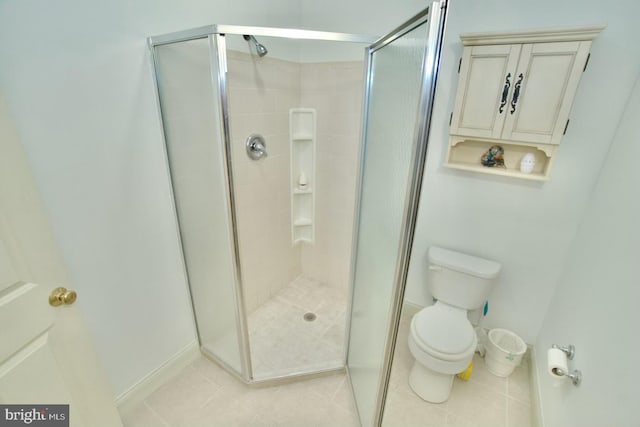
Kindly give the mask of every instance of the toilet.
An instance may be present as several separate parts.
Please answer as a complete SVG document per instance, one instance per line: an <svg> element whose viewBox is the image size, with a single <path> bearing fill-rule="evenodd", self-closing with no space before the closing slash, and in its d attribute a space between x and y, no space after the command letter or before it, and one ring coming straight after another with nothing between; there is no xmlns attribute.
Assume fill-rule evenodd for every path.
<svg viewBox="0 0 640 427"><path fill-rule="evenodd" d="M469 321L468 312L482 310L493 284L501 269L501 265L497 262L438 247L429 247L427 255L428 262L427 285L436 302L420 311L412 318L409 336L409 348L415 360L409 376L409 385L417 395L428 402L439 403L446 401L450 395L454 376L463 371L469 366L477 346L477 338L473 324Z"/></svg>

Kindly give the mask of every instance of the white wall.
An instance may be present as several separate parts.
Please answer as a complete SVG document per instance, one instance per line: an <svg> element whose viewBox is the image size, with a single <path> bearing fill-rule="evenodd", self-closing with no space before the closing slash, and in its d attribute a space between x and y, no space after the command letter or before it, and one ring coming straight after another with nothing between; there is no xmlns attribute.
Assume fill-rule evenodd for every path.
<svg viewBox="0 0 640 427"><path fill-rule="evenodd" d="M389 32L429 5L431 1L425 0L408 0L394 1L376 0L372 1L362 0L353 0L349 1L339 0L326 0L322 1L312 0L300 0L301 10L301 25L305 28L321 29L325 31L331 31L370 35L378 37Z"/></svg>
<svg viewBox="0 0 640 427"><path fill-rule="evenodd" d="M637 124L640 113L640 80L637 81L596 186L585 216L570 250L570 255L547 313L536 345L537 367L544 427L587 427L610 426L628 427L640 425L640 415L638 411L640 372L635 368L640 352L640 342L637 338L637 327L640 323L640 313L637 307L640 296L640 272L637 266L640 255L640 200L637 195L640 184L640 170L637 165L640 154L640 129ZM546 372L546 351L553 343L576 345L576 356L570 363L571 368L581 370L585 377L579 389L567 383L560 387L554 387L553 380Z"/></svg>
<svg viewBox="0 0 640 427"><path fill-rule="evenodd" d="M132 2L124 0L107 2L64 0L55 3L39 0L9 0L0 2L0 86L4 92L44 201L57 242L84 304L84 314L114 390L119 395L194 340L195 331L181 262L162 148L162 142L145 40L147 36L213 23L283 26L294 26L298 23L299 7L295 1L153 1Z"/></svg>
<svg viewBox="0 0 640 427"><path fill-rule="evenodd" d="M224 0L98 1L61 0L54 3L42 0L4 0L0 2L0 83L22 140L54 232L73 281L83 299L85 316L114 389L119 395L193 341L195 334L180 258L157 113L145 37L215 23L285 27L303 27L345 32L381 34L422 7L422 1L413 0L406 4L379 1L379 6L367 1L349 2L327 2L286 0L229 2Z"/></svg>
<svg viewBox="0 0 640 427"><path fill-rule="evenodd" d="M624 103L640 67L640 54L630 52L640 6L636 0L617 1L615 8L602 7L602 2L578 0L557 1L495 0L479 2L471 0L454 0L450 9L437 92L426 171L406 297L409 301L423 305L431 302L425 288L426 250L429 245L438 245L497 260L504 265L503 272L490 298L490 308L484 326L512 329L530 343L534 342L566 260L571 243L624 107ZM456 87L458 62L461 55L459 33L583 25L604 24L609 25L593 43L591 60L580 84L571 115L571 123L559 149L549 182L541 184L446 169L442 166L446 153L449 117L453 107Z"/></svg>

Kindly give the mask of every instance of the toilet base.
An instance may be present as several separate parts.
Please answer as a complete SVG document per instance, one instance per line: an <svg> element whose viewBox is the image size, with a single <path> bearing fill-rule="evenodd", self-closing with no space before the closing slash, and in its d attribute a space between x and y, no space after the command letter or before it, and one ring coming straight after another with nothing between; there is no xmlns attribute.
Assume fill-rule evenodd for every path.
<svg viewBox="0 0 640 427"><path fill-rule="evenodd" d="M454 376L453 374L442 374L431 370L423 366L423 365L415 360L409 376L409 384L414 393L424 400L433 403L441 403L446 401L450 397Z"/></svg>

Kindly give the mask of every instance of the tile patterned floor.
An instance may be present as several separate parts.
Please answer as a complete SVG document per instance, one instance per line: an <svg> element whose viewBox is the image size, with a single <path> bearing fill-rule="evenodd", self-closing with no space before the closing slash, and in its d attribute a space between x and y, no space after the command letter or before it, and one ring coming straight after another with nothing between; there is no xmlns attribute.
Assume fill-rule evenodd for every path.
<svg viewBox="0 0 640 427"><path fill-rule="evenodd" d="M123 417L124 427L253 427L274 426L295 427L302 426L335 427L355 427L359 426L348 383L344 374L335 375L273 387L251 388L243 384L212 362L202 357L187 367L177 376L160 387L141 404Z"/></svg>
<svg viewBox="0 0 640 427"><path fill-rule="evenodd" d="M318 427L357 427L359 424L349 385L344 374L340 374L273 387L251 388L243 384L208 359L201 357L150 395L144 402L122 417L125 427L251 427L255 426ZM413 359L406 344L410 317L403 314L399 335L399 342L393 363L391 379L383 427L530 427L529 377L526 362L508 378L499 378L488 372L483 359L476 355L472 377L469 381L455 380L452 395L444 404L430 404L421 400L409 389L408 376ZM320 342L331 327L327 324L323 333L315 333ZM313 308L321 312L321 307L317 306ZM290 290L294 295L298 288Z"/></svg>
<svg viewBox="0 0 640 427"><path fill-rule="evenodd" d="M252 313L248 319L250 345L255 379L270 378L288 373L323 370L343 366L343 354L345 331L345 316L347 301L346 291L325 284L308 278L299 277ZM313 322L304 320L304 314L310 312L317 316Z"/></svg>
<svg viewBox="0 0 640 427"><path fill-rule="evenodd" d="M526 360L507 378L500 378L490 373L485 366L484 359L477 354L473 357L474 367L469 382L454 378L452 394L448 401L440 404L431 404L420 399L412 391L408 383L408 376L414 360L408 348L407 342L411 317L411 312L403 310L396 350L393 362L387 403L383 423L384 427L497 427L531 427L531 414L529 394L529 368Z"/></svg>

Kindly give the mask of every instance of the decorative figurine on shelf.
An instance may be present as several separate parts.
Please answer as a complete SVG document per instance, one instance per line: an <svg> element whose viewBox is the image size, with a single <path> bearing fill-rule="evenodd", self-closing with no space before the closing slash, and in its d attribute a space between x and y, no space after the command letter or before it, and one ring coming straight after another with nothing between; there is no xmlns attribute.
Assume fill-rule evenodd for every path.
<svg viewBox="0 0 640 427"><path fill-rule="evenodd" d="M520 164L520 171L525 174L530 174L533 170L535 166L535 157L533 153L526 153L523 157Z"/></svg>
<svg viewBox="0 0 640 427"><path fill-rule="evenodd" d="M489 148L483 155L481 158L481 162L483 166L490 167L500 167L505 168L504 159L504 149L498 145L494 145Z"/></svg>

